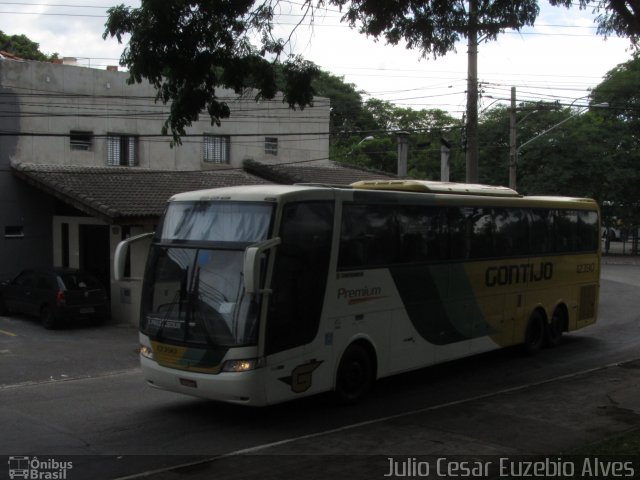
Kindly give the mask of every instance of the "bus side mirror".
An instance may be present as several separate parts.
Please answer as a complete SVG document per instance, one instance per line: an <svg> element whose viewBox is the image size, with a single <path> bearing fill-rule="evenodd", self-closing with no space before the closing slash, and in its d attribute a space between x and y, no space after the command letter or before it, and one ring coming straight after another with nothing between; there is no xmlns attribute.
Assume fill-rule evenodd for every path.
<svg viewBox="0 0 640 480"><path fill-rule="evenodd" d="M243 274L245 291L248 293L260 293L265 291L260 289L260 282L262 278L262 256L264 252L280 244L281 242L280 238L274 238L247 248L245 252L243 267Z"/></svg>
<svg viewBox="0 0 640 480"><path fill-rule="evenodd" d="M154 232L150 232L128 238L118 243L115 250L114 257L114 278L116 281L120 281L124 279L124 273L126 265L127 254L129 249L129 245L138 241L143 240L154 235Z"/></svg>

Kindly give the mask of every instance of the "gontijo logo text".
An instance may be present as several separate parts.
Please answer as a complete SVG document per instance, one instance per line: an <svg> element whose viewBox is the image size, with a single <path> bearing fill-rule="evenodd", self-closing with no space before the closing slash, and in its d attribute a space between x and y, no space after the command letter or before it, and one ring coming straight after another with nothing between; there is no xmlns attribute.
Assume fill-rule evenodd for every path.
<svg viewBox="0 0 640 480"><path fill-rule="evenodd" d="M10 456L8 462L9 475L10 479L53 480L64 480L68 479L67 472L73 468L72 462L68 461L60 461L50 458L44 459L36 457L22 456Z"/></svg>
<svg viewBox="0 0 640 480"><path fill-rule="evenodd" d="M538 282L545 280L550 280L553 276L553 263L549 262L540 262L537 264L527 264L513 265L493 266L486 269L485 276L485 285L489 287Z"/></svg>

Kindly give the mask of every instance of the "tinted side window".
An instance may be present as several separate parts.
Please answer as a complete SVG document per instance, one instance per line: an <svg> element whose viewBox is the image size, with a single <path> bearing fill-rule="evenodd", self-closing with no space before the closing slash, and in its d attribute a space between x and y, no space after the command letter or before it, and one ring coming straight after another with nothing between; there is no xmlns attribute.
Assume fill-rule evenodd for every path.
<svg viewBox="0 0 640 480"><path fill-rule="evenodd" d="M446 220L443 209L437 207L407 206L400 209L396 217L399 237L399 262L439 261L447 258L448 244L445 237L446 231L444 227Z"/></svg>
<svg viewBox="0 0 640 480"><path fill-rule="evenodd" d="M553 253L555 249L554 220L553 211L545 209L529 209L530 225L530 233L531 253L536 254L542 254Z"/></svg>
<svg viewBox="0 0 640 480"><path fill-rule="evenodd" d="M68 290L91 289L101 288L100 284L94 277L82 272L77 273L66 273L60 276L65 287Z"/></svg>
<svg viewBox="0 0 640 480"><path fill-rule="evenodd" d="M273 292L270 299L267 326L266 350L269 354L308 343L313 340L317 332L324 299L330 258L333 224L333 202L304 202L285 205L279 235L282 241L276 250L276 257L272 283Z"/></svg>
<svg viewBox="0 0 640 480"><path fill-rule="evenodd" d="M493 229L494 245L496 256L514 256L526 254L530 253L529 242L529 221L528 216L525 211L515 208L495 208L493 218L494 222Z"/></svg>
<svg viewBox="0 0 640 480"><path fill-rule="evenodd" d="M454 260L466 259L470 258L471 242L471 234L472 230L471 221L473 213L473 208L450 208L448 211L448 228L449 236L450 258Z"/></svg>
<svg viewBox="0 0 640 480"><path fill-rule="evenodd" d="M578 235L579 243L578 247L580 251L597 251L599 239L598 216L597 212L593 211L578 211Z"/></svg>
<svg viewBox="0 0 640 480"><path fill-rule="evenodd" d="M492 212L490 208L474 208L472 220L471 258L489 258L495 255L493 246L492 229Z"/></svg>
<svg viewBox="0 0 640 480"><path fill-rule="evenodd" d="M52 290L56 289L55 278L47 275L38 275L36 282L36 288L46 290Z"/></svg>
<svg viewBox="0 0 640 480"><path fill-rule="evenodd" d="M24 273L20 275L15 279L14 283L17 285L24 287L32 287L34 283L34 274L32 273Z"/></svg>
<svg viewBox="0 0 640 480"><path fill-rule="evenodd" d="M394 263L400 254L394 211L396 207L389 205L368 205L344 204L342 218L339 258L338 264L340 268L346 268L369 267Z"/></svg>
<svg viewBox="0 0 640 480"><path fill-rule="evenodd" d="M556 235L556 246L559 253L576 251L578 246L578 212L571 210L557 210L555 221L556 225L555 233Z"/></svg>

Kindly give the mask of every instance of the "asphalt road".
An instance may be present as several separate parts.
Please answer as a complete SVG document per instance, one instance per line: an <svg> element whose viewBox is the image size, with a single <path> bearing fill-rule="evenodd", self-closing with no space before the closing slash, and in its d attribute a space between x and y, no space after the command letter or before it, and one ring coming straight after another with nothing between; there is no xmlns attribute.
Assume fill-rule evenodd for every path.
<svg viewBox="0 0 640 480"><path fill-rule="evenodd" d="M137 367L137 331L129 326L75 327L48 332L29 319L0 317L0 426L0 455L72 457L77 472L88 467L92 478L111 478L189 461L195 456L210 457L290 439L487 394L639 357L640 313L636 307L640 292L640 266L606 264L603 268L599 322L593 326L566 336L561 347L543 351L535 357L524 357L515 349L505 349L379 381L370 399L357 406L336 408L325 396L259 409L226 405L146 388Z"/></svg>

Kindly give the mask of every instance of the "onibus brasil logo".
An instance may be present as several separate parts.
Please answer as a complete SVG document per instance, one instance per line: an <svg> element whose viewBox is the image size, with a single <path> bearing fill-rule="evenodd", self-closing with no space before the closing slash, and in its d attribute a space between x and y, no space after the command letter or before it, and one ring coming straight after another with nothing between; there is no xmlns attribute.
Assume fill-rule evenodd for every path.
<svg viewBox="0 0 640 480"><path fill-rule="evenodd" d="M8 465L10 479L54 480L63 480L67 479L67 472L73 468L72 462L55 460L50 458L44 459L38 459L38 457L20 456L9 456Z"/></svg>

